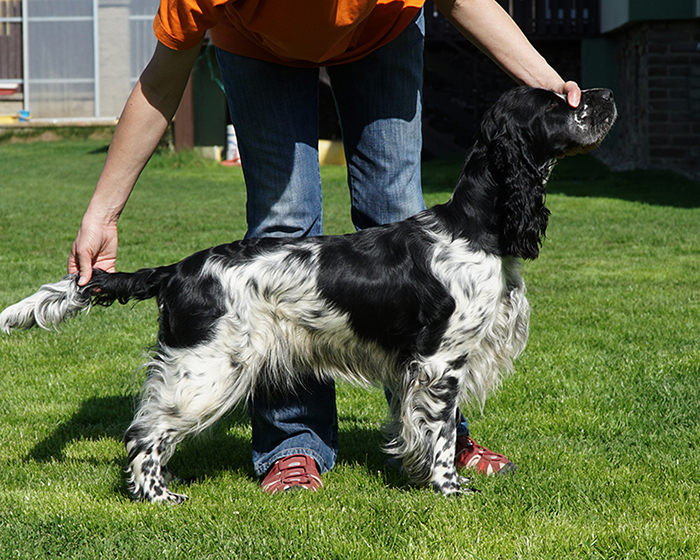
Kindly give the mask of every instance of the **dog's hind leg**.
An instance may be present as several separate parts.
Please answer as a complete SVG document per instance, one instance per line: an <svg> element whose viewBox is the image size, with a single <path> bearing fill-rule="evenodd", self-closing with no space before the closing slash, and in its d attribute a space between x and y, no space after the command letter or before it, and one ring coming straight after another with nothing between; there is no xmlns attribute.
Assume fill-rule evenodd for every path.
<svg viewBox="0 0 700 560"><path fill-rule="evenodd" d="M414 362L409 368L399 400L392 405L397 424L395 429L396 437L388 446L388 452L401 457L403 466L413 483L430 485L434 490L445 495L461 494L465 489L466 480L459 476L454 465L456 438L456 419L458 399L460 393L459 378L449 367L443 367L437 364Z"/></svg>
<svg viewBox="0 0 700 560"><path fill-rule="evenodd" d="M136 499L157 502L181 503L188 498L184 495L176 494L167 489L172 478L166 466L174 451L177 444L189 434L200 432L218 420L245 395L245 389L234 384L235 370L228 356L223 354L215 355L211 351L179 350L167 356L160 354L151 362L138 411L124 438L128 456L129 489Z"/></svg>

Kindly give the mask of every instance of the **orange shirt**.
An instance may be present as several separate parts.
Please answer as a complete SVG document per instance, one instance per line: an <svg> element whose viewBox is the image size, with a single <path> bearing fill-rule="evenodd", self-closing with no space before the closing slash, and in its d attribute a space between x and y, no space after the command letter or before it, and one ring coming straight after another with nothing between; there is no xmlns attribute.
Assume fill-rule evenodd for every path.
<svg viewBox="0 0 700 560"><path fill-rule="evenodd" d="M213 43L218 47L236 54L293 66L324 66L355 61L395 38L410 24L425 0L162 0L154 22L154 29L157 39L167 47L177 50L185 50L198 45L209 28Z"/></svg>

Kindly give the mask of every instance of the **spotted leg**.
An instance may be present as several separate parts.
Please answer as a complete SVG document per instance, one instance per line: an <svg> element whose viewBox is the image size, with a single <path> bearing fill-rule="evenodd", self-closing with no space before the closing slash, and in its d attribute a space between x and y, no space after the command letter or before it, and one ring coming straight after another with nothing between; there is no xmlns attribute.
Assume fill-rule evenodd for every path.
<svg viewBox="0 0 700 560"><path fill-rule="evenodd" d="M233 378L235 371L229 358L225 356L203 357L201 353L180 351L169 354L167 359L162 356L156 358L151 364L138 411L125 436L125 443L128 454L129 489L136 499L154 502L182 503L188 496L171 492L167 487L173 478L166 466L178 443L188 435L203 430L221 417L241 398L244 388L236 386Z"/></svg>
<svg viewBox="0 0 700 560"><path fill-rule="evenodd" d="M455 421L459 393L459 377L451 368L429 363L414 362L409 368L399 395L392 403L392 413L395 418L394 431L396 435L386 448L388 452L401 458L403 466L413 483L424 485L428 485L436 491L445 495L461 494L466 488L467 480L459 476L454 466L456 438L456 428Z"/></svg>

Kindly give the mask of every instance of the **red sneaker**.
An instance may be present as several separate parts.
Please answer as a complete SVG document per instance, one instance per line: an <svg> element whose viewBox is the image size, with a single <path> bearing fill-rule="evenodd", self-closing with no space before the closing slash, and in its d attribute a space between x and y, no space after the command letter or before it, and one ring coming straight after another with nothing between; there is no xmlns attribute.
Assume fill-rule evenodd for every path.
<svg viewBox="0 0 700 560"><path fill-rule="evenodd" d="M458 468L476 469L478 473L487 475L512 473L517 469L516 465L503 455L491 451L479 445L472 439L466 435L457 437L456 448L455 465Z"/></svg>
<svg viewBox="0 0 700 560"><path fill-rule="evenodd" d="M305 455L292 455L277 461L264 478L261 485L263 491L270 494L280 491L303 489L308 489L315 491L323 485L315 462L312 458Z"/></svg>

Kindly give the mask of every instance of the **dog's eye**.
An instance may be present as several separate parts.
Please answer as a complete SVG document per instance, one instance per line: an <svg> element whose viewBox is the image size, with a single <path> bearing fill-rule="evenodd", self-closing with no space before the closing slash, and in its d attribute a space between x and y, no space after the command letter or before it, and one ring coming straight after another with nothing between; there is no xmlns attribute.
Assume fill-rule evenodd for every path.
<svg viewBox="0 0 700 560"><path fill-rule="evenodd" d="M546 109L548 112L553 110L559 105L553 100L549 102Z"/></svg>

